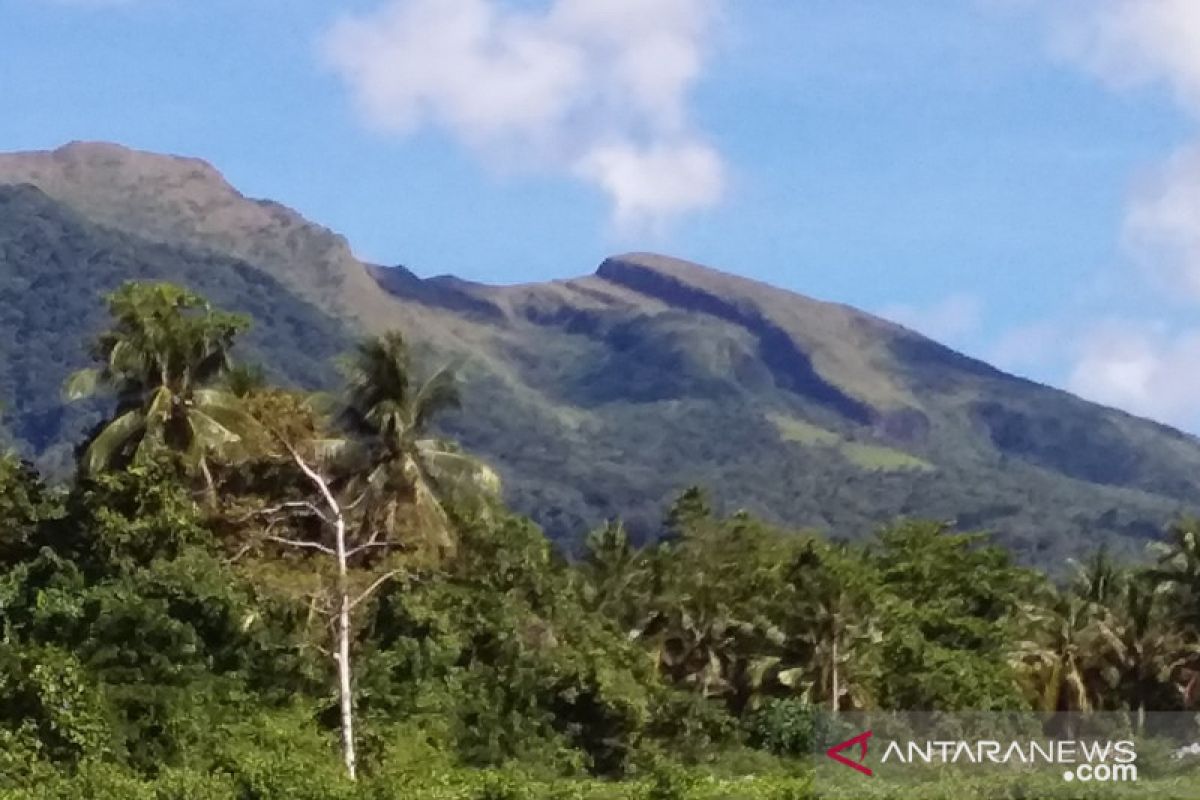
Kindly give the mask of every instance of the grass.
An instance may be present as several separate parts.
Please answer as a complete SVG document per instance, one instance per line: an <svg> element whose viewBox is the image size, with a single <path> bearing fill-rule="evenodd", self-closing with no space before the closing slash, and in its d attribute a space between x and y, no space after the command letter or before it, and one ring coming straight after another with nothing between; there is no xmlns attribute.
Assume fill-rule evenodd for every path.
<svg viewBox="0 0 1200 800"><path fill-rule="evenodd" d="M888 447L850 440L834 432L789 416L778 414L769 414L768 419L778 428L782 440L809 447L834 447L850 462L864 470L876 471L934 470L933 464L908 453Z"/></svg>
<svg viewBox="0 0 1200 800"><path fill-rule="evenodd" d="M895 471L902 470L933 470L934 466L928 462L910 454L890 448L858 442L847 441L842 443L840 448L844 456L853 463L867 470Z"/></svg>
<svg viewBox="0 0 1200 800"><path fill-rule="evenodd" d="M783 440L803 445L816 446L836 446L842 442L842 437L838 434L792 417L780 414L769 414L768 419L779 429L780 435Z"/></svg>

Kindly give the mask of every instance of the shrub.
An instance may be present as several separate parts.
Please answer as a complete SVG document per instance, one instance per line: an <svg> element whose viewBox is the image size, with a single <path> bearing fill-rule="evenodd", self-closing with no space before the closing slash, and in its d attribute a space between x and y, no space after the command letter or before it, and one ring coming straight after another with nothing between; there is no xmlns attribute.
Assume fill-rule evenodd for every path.
<svg viewBox="0 0 1200 800"><path fill-rule="evenodd" d="M748 731L750 744L779 756L798 756L813 752L825 738L825 724L823 712L806 703L792 698L771 700L748 719Z"/></svg>

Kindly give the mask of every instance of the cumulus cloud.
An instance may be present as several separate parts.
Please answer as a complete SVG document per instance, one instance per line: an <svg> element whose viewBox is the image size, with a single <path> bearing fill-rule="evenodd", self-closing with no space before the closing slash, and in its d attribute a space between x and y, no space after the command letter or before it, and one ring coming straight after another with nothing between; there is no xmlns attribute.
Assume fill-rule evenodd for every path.
<svg viewBox="0 0 1200 800"><path fill-rule="evenodd" d="M982 304L977 296L966 293L954 293L926 306L906 304L893 304L881 310L879 314L938 341L953 343L965 336L975 332L979 329L982 316Z"/></svg>
<svg viewBox="0 0 1200 800"><path fill-rule="evenodd" d="M390 0L372 12L343 16L327 35L323 47L329 62L346 83L367 122L383 131L405 136L427 127L444 131L491 164L508 168L553 169L591 183L611 197L615 222L625 229L655 228L681 214L714 206L723 195L726 168L720 155L693 124L688 107L690 91L701 76L719 0L552 0L547 4L521 6L502 0Z"/></svg>
<svg viewBox="0 0 1200 800"><path fill-rule="evenodd" d="M1161 326L1130 322L1110 322L1082 338L1076 364L1069 378L1069 388L1083 397L1183 427L1193 428L1200 417L1200 372L1195 366L1200 363L1200 330L1168 331Z"/></svg>
<svg viewBox="0 0 1200 800"><path fill-rule="evenodd" d="M1193 0L1052 0L1044 5L1054 16L1056 45L1062 54L1087 68L1114 87L1125 88L1160 81L1169 84L1182 104L1200 114L1200 5Z"/></svg>

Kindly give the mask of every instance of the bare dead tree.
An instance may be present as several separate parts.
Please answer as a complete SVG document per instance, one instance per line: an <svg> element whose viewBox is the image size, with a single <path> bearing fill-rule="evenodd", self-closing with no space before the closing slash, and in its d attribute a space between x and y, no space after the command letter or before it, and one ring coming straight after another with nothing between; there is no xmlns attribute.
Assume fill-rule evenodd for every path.
<svg viewBox="0 0 1200 800"><path fill-rule="evenodd" d="M381 573L364 589L356 594L352 591L350 565L355 558L369 551L400 547L397 543L380 540L378 530L358 544L349 543L347 512L363 498L348 502L339 500L331 479L280 437L282 443L292 460L312 489L315 499L290 501L258 512L269 523L262 541L289 548L306 551L331 559L334 564L333 603L321 610L332 618L335 644L332 655L336 668L340 715L340 738L344 765L351 780L356 779L357 769L354 729L353 671L351 661L352 611L403 570L392 568ZM304 537L302 533L285 536L275 533L281 524L294 523L304 520L317 520L321 533L314 537ZM330 533L332 542L325 540Z"/></svg>

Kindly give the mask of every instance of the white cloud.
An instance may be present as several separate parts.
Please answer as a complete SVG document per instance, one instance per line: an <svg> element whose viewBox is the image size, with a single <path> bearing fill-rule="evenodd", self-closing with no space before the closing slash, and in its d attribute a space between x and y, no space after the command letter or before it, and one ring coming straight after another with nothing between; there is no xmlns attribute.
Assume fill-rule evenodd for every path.
<svg viewBox="0 0 1200 800"><path fill-rule="evenodd" d="M347 84L367 122L384 131L405 136L426 127L445 131L494 166L555 169L593 183L611 197L616 222L625 230L652 229L678 215L717 204L726 182L724 161L690 121L689 92L701 75L719 0L552 0L547 4L520 7L500 0L390 0L371 13L343 16L323 43L329 61Z"/></svg>
<svg viewBox="0 0 1200 800"><path fill-rule="evenodd" d="M1069 379L1069 388L1083 397L1183 427L1194 428L1200 413L1200 341L1200 330L1168 331L1159 326L1127 322L1110 322L1082 337L1077 360Z"/></svg>
<svg viewBox="0 0 1200 800"><path fill-rule="evenodd" d="M1200 113L1200 4L1192 0L1053 0L1044 6L1054 14L1056 43L1062 54L1085 67L1113 86L1123 88L1159 81L1169 84L1183 105Z"/></svg>
<svg viewBox="0 0 1200 800"><path fill-rule="evenodd" d="M1055 45L1060 55L1089 71L1114 88L1124 89L1160 83L1169 86L1180 107L1200 119L1200 3L1195 0L1049 0L1038 7L1051 14ZM1124 221L1124 241L1132 257L1172 291L1183 291L1200 300L1200 143L1180 149L1157 169L1134 182Z"/></svg>
<svg viewBox="0 0 1200 800"><path fill-rule="evenodd" d="M627 230L636 229L648 221L653 226L671 214L714 205L720 198L723 185L723 168L720 158L708 146L686 143L654 146L648 149L639 149L626 143L596 146L580 159L577 166L578 174L597 183L614 199L614 220L620 228Z"/></svg>
<svg viewBox="0 0 1200 800"><path fill-rule="evenodd" d="M982 316L982 306L978 297L965 293L956 293L945 297L928 306L919 306L908 304L893 304L881 310L879 315L906 326L938 341L951 343L977 331L980 325Z"/></svg>
<svg viewBox="0 0 1200 800"><path fill-rule="evenodd" d="M1043 363L1061 358L1070 363L1068 386L1083 397L1194 430L1200 418L1200 328L1170 325L1161 317L1154 319L1112 321L1069 331L1065 326L1045 323L1010 337L998 346L1011 363L1031 360L1021 352L1042 348L1052 355L1039 357ZM1124 91L1150 86L1167 87L1180 109L1200 121L1200 0L1006 0L1043 13L1051 21L1053 49L1058 57L1094 75L1113 90ZM1200 140L1165 157L1159 166L1132 180L1122 225L1122 242L1130 257L1170 300L1200 301L1200 144Z"/></svg>
<svg viewBox="0 0 1200 800"><path fill-rule="evenodd" d="M1153 277L1164 281L1168 289L1181 290L1194 299L1200 299L1200 145L1193 145L1179 151L1157 170L1138 181L1129 201L1124 222L1124 240L1131 254Z"/></svg>

